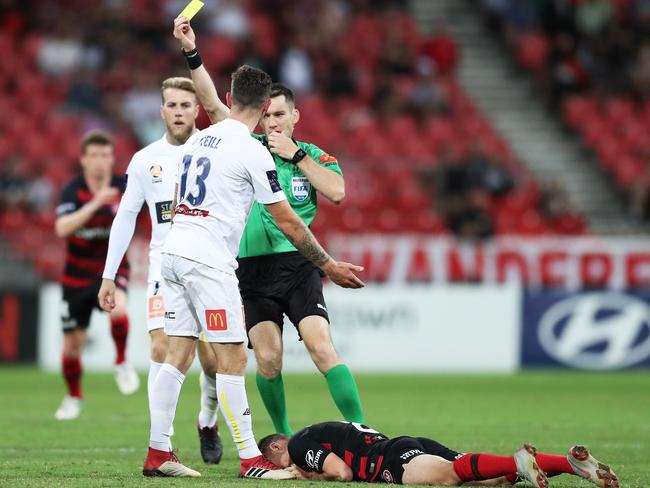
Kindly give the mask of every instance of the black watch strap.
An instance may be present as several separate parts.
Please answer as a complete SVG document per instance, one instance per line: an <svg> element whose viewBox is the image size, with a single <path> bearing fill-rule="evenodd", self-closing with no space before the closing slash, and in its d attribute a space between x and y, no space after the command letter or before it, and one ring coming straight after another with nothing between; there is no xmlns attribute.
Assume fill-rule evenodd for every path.
<svg viewBox="0 0 650 488"><path fill-rule="evenodd" d="M303 160L307 155L307 153L301 148L299 148L294 155L291 160L291 163L296 164Z"/></svg>

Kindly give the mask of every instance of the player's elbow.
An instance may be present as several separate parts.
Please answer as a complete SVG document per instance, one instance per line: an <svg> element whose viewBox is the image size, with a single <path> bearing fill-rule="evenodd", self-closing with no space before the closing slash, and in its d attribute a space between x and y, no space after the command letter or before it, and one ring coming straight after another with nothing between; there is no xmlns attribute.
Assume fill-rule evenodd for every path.
<svg viewBox="0 0 650 488"><path fill-rule="evenodd" d="M336 481L345 482L349 482L353 480L353 475L352 471L350 467L346 465L345 465L336 470L338 471L336 477L335 476Z"/></svg>
<svg viewBox="0 0 650 488"><path fill-rule="evenodd" d="M71 233L69 229L65 224L65 223L60 220L57 220L54 227L55 233L57 237L63 239L68 237Z"/></svg>
<svg viewBox="0 0 650 488"><path fill-rule="evenodd" d="M339 205L342 203L345 198L345 191L344 187L341 187L333 192L330 199L334 204Z"/></svg>

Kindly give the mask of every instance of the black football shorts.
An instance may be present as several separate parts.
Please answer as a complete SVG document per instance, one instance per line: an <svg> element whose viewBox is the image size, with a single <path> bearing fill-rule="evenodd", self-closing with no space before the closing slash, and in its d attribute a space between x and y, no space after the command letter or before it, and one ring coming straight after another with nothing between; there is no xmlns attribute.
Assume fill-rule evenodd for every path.
<svg viewBox="0 0 650 488"><path fill-rule="evenodd" d="M264 321L271 321L283 328L285 314L296 328L303 318L314 315L323 317L330 322L323 295L322 276L321 271L298 252L284 253L240 259L237 274L241 294L244 306L246 326L248 332L257 324Z"/></svg>
<svg viewBox="0 0 650 488"><path fill-rule="evenodd" d="M100 277L90 285L82 288L63 287L63 297L61 315L63 332L71 331L77 328L87 329L89 325L92 312L94 308L101 310L98 303L98 295L102 281ZM125 290L125 289L119 282L122 280L116 280L116 287Z"/></svg>
<svg viewBox="0 0 650 488"><path fill-rule="evenodd" d="M398 484L402 484L402 479L404 471L403 465L407 464L415 457L425 454L429 454L438 456L452 462L462 454L452 450L432 439L417 437L402 436L391 439L388 444L384 453L383 463L380 467L380 472L376 479L377 482L382 482Z"/></svg>

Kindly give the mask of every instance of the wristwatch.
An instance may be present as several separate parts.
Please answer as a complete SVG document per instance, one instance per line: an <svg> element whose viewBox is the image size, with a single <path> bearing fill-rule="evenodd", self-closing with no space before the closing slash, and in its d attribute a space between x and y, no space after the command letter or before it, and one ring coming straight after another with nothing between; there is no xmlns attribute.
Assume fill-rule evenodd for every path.
<svg viewBox="0 0 650 488"><path fill-rule="evenodd" d="M307 153L301 148L299 148L296 152L292 158L290 162L293 164L297 164L304 159L307 155Z"/></svg>

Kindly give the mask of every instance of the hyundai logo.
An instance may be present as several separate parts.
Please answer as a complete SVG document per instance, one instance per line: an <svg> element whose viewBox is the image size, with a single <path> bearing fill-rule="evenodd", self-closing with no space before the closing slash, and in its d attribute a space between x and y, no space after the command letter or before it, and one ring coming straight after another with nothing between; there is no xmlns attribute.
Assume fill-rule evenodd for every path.
<svg viewBox="0 0 650 488"><path fill-rule="evenodd" d="M562 363L579 368L597 370L622 368L639 363L650 356L650 308L646 302L634 297L612 292L583 294L560 301L548 309L541 319L538 328L538 338L543 349L552 357Z"/></svg>

